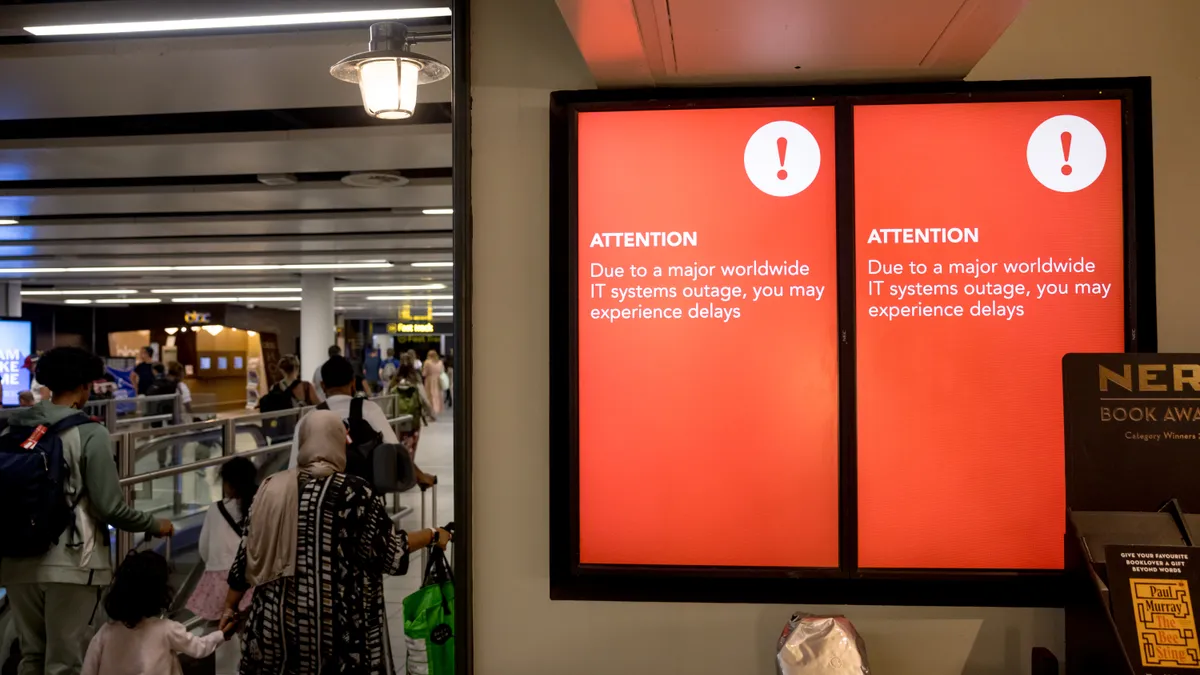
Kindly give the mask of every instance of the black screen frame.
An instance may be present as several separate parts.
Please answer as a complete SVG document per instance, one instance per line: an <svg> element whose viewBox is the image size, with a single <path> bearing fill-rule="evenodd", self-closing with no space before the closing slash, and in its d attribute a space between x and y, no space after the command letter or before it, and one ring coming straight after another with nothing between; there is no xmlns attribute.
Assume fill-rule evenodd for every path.
<svg viewBox="0 0 1200 675"><path fill-rule="evenodd" d="M857 567L856 378L853 108L862 105L1115 99L1122 101L1122 165L1124 201L1126 351L1154 352L1157 346L1154 244L1153 173L1150 78L1118 78L981 82L903 83L835 86L565 91L552 93L550 111L550 597L557 600L590 600L1055 607L1065 605L1067 584L1060 570L865 569ZM839 568L784 568L598 565L579 564L577 330L576 114L580 112L779 106L833 106L835 115L839 347ZM703 517L703 505L697 505L697 517Z"/></svg>

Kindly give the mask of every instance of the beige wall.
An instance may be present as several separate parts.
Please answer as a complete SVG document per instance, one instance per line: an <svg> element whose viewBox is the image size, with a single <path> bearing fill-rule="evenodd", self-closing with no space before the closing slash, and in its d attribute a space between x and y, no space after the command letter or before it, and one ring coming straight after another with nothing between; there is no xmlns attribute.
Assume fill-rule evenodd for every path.
<svg viewBox="0 0 1200 675"><path fill-rule="evenodd" d="M474 282L475 374L474 483L476 665L480 675L597 674L767 675L773 672L771 648L792 606L551 602L548 598L548 460L547 413L548 175L548 92L594 86L552 0L477 0L472 7ZM1200 117L1200 53L1188 37L1200 24L1200 3L1190 0L1035 0L974 72L972 78L1155 75L1160 327L1163 348L1193 348L1194 318L1184 310L1192 284L1186 263L1192 251L1200 251L1200 227L1192 227L1186 203L1186 186L1200 184L1200 132L1188 123ZM866 639L875 671L889 675L993 675L1028 672L1029 648L1045 644L1061 654L1062 616L1056 610L838 607L856 622Z"/></svg>

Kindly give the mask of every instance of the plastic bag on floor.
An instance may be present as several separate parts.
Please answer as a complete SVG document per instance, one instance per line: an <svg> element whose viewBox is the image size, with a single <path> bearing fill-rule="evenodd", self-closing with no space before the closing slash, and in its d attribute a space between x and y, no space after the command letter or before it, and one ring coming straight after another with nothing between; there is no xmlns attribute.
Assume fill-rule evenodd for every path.
<svg viewBox="0 0 1200 675"><path fill-rule="evenodd" d="M406 672L410 675L455 675L454 616L454 586L452 572L443 550L435 546L430 548L422 588L404 599L404 630L408 653Z"/></svg>
<svg viewBox="0 0 1200 675"><path fill-rule="evenodd" d="M850 621L843 616L821 616L798 612L791 616L777 643L777 672L781 675L870 675L865 645Z"/></svg>

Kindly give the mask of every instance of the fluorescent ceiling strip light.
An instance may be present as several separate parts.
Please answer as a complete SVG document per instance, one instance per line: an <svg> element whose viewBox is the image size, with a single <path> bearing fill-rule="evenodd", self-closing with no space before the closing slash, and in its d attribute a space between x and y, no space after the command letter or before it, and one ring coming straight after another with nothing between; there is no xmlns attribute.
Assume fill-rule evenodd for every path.
<svg viewBox="0 0 1200 675"><path fill-rule="evenodd" d="M38 37L61 36L95 35L229 29L384 21L442 17L451 16L451 9L444 7L311 13L237 17L80 24L24 27L25 31Z"/></svg>
<svg viewBox="0 0 1200 675"><path fill-rule="evenodd" d="M453 208L433 208L431 209L423 209L422 212L423 215L453 215Z"/></svg>
<svg viewBox="0 0 1200 675"><path fill-rule="evenodd" d="M93 301L89 299L84 299L73 298L64 300L64 303L68 305L83 305L92 304Z"/></svg>
<svg viewBox="0 0 1200 675"><path fill-rule="evenodd" d="M454 299L452 295L433 295L429 296L369 296L365 299L369 301L421 301L450 300Z"/></svg>
<svg viewBox="0 0 1200 675"><path fill-rule="evenodd" d="M452 317L454 312L432 312L431 315L433 317Z"/></svg>
<svg viewBox="0 0 1200 675"><path fill-rule="evenodd" d="M434 262L417 262L411 263L411 267L422 268L432 268L453 267L453 262L447 261L436 261Z"/></svg>
<svg viewBox="0 0 1200 675"><path fill-rule="evenodd" d="M271 264L219 265L163 266L82 267L52 267L0 268L0 274L38 274L160 272L197 271L248 271L297 270L338 270L391 268L393 263L382 261L366 261L354 263Z"/></svg>
<svg viewBox="0 0 1200 675"><path fill-rule="evenodd" d="M176 295L193 294L228 294L251 293L299 293L303 290L298 287L266 287L262 288L192 288L156 289L151 290L150 293L155 294L172 294Z"/></svg>
<svg viewBox="0 0 1200 675"><path fill-rule="evenodd" d="M156 304L161 302L161 298L104 298L93 301L97 304Z"/></svg>
<svg viewBox="0 0 1200 675"><path fill-rule="evenodd" d="M248 296L238 297L231 296L227 297L190 297L172 298L171 303L220 303L243 302L298 302L303 299L299 296L287 296L265 297Z"/></svg>
<svg viewBox="0 0 1200 675"><path fill-rule="evenodd" d="M15 225L19 224L19 220L8 218L0 218L0 226Z"/></svg>
<svg viewBox="0 0 1200 675"><path fill-rule="evenodd" d="M359 286L336 286L332 289L336 292L360 292L383 291L409 291L432 290L441 290L446 288L446 284L436 283L431 284L401 285L381 285Z"/></svg>
<svg viewBox="0 0 1200 675"><path fill-rule="evenodd" d="M138 293L138 290L128 289L74 289L70 290L21 290L21 296L69 296L76 295L80 296L89 295L133 295Z"/></svg>

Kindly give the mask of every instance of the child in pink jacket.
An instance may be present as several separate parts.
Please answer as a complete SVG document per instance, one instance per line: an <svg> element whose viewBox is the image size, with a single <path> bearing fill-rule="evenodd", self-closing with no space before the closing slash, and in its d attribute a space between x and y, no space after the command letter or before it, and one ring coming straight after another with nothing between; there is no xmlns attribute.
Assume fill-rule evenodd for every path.
<svg viewBox="0 0 1200 675"><path fill-rule="evenodd" d="M196 658L203 658L213 654L226 637L218 631L202 637L190 634L181 623L160 617L172 602L171 591L168 581L169 568L165 559L155 552L131 552L117 570L105 600L105 608L110 621L99 630L90 643L84 660L82 675L180 675L181 669L177 654L183 654Z"/></svg>

